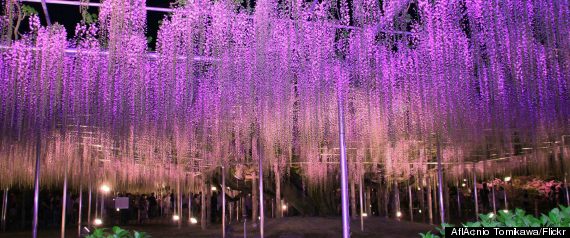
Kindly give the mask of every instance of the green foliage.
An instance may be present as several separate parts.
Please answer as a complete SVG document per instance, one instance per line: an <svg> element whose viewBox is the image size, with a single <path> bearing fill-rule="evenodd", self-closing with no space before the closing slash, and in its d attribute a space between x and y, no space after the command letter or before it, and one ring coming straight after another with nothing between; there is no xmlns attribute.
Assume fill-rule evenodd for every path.
<svg viewBox="0 0 570 238"><path fill-rule="evenodd" d="M526 213L524 210L518 208L513 211L499 211L496 215L492 213L486 214L482 214L479 216L480 220L476 222L468 222L461 225L464 227L570 227L570 207L561 206L558 208L554 208L547 214L543 214L538 218ZM433 234L430 232L419 234L423 238L428 238L445 237L444 227L454 227L449 224L442 224L441 228L437 227L438 234Z"/></svg>
<svg viewBox="0 0 570 238"><path fill-rule="evenodd" d="M98 15L94 13L83 12L82 14L83 20L86 24L92 24L97 22L98 20Z"/></svg>
<svg viewBox="0 0 570 238"><path fill-rule="evenodd" d="M30 16L36 14L36 15L38 14L37 10L32 7L28 5L22 5L21 8L21 10L24 16Z"/></svg>
<svg viewBox="0 0 570 238"><path fill-rule="evenodd" d="M132 234L127 230L121 228L117 226L114 226L111 230L111 232L108 232L108 230L104 228L97 228L93 231L94 232L86 237L88 238L150 238L150 236L143 232L133 231Z"/></svg>

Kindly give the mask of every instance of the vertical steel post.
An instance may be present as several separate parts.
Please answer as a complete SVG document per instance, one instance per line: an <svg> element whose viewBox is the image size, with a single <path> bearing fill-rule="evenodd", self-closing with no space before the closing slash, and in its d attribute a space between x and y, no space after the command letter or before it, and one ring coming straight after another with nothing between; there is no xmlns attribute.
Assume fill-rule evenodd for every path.
<svg viewBox="0 0 570 238"><path fill-rule="evenodd" d="M246 224L247 216L243 216L243 229L244 229L243 233L243 237L246 238L247 236L247 228Z"/></svg>
<svg viewBox="0 0 570 238"><path fill-rule="evenodd" d="M263 238L264 236L264 200L263 181L263 173L262 158L263 157L259 156L259 163L258 161L259 167L259 200L260 220L260 237Z"/></svg>
<svg viewBox="0 0 570 238"><path fill-rule="evenodd" d="M40 133L38 133L36 143L36 155L35 168L34 189L34 199L33 210L32 231L32 236L33 238L37 238L38 219L39 201L39 189L40 183L39 185L40 173L40 164L41 154L40 156L41 148L41 137Z"/></svg>
<svg viewBox="0 0 570 238"><path fill-rule="evenodd" d="M42 9L45 15L47 25L50 26L51 26L51 21L47 8L46 0L41 0L41 3Z"/></svg>
<svg viewBox="0 0 570 238"><path fill-rule="evenodd" d="M176 214L178 217L177 223L179 229L181 228L182 218L182 194L180 184L180 171L178 171L177 179L177 183L178 197L176 201L178 203L176 204L177 210Z"/></svg>
<svg viewBox="0 0 570 238"><path fill-rule="evenodd" d="M221 167L222 179L222 190L221 188L222 196L222 222L223 238L227 237L226 236L226 198L225 193L226 189L225 176L225 167L223 166Z"/></svg>
<svg viewBox="0 0 570 238"><path fill-rule="evenodd" d="M100 192L101 196L101 204L100 209L101 207L100 215L100 219L103 220L104 220L104 215L106 214L104 214L105 198L105 192Z"/></svg>
<svg viewBox="0 0 570 238"><path fill-rule="evenodd" d="M438 134L437 143L437 152L436 154L437 158L437 162L438 182L438 190L439 204L440 218L441 224L445 224L445 210L444 206L443 189L443 174L442 161L440 147L440 139Z"/></svg>
<svg viewBox="0 0 570 238"><path fill-rule="evenodd" d="M504 193L504 200L505 210L508 210L508 204L507 197L507 193L506 186L503 191Z"/></svg>
<svg viewBox="0 0 570 238"><path fill-rule="evenodd" d="M95 218L100 218L99 214L98 216L99 208L99 193L96 189L95 200Z"/></svg>
<svg viewBox="0 0 570 238"><path fill-rule="evenodd" d="M479 213L478 198L477 183L476 168L474 163L473 165L473 176L474 182L473 180L474 190L474 195L475 205L476 219L479 220Z"/></svg>
<svg viewBox="0 0 570 238"><path fill-rule="evenodd" d="M413 203L412 190L411 185L408 185L408 189L409 203L409 209L410 221L414 222L413 221L414 219L413 216Z"/></svg>
<svg viewBox="0 0 570 238"><path fill-rule="evenodd" d="M491 191L492 192L493 200L493 213L496 214L497 214L497 201L495 199L495 185L493 185L493 187Z"/></svg>
<svg viewBox="0 0 570 238"><path fill-rule="evenodd" d="M459 185L459 181L456 186L457 198L458 213L458 217L461 217L462 212L461 211L461 199L460 194L462 193L461 188Z"/></svg>
<svg viewBox="0 0 570 238"><path fill-rule="evenodd" d="M188 223L191 224L192 214L192 203L193 197L192 192L189 192L188 209Z"/></svg>
<svg viewBox="0 0 570 238"><path fill-rule="evenodd" d="M6 231L6 222L8 199L8 195L9 189L7 186L4 190L4 192L2 202L2 211L1 215L2 217L2 221L1 226L2 224L2 230L5 231Z"/></svg>
<svg viewBox="0 0 570 238"><path fill-rule="evenodd" d="M568 191L568 184L566 180L567 175L569 174L567 173L565 173L564 176L564 188L566 188L566 206L569 206L570 208L570 193Z"/></svg>
<svg viewBox="0 0 570 238"><path fill-rule="evenodd" d="M360 177L359 188L359 192L360 210L360 219L361 231L364 231L364 219L363 212L364 214L363 207L363 182L362 175L358 177Z"/></svg>
<svg viewBox="0 0 570 238"><path fill-rule="evenodd" d="M78 237L80 237L81 233L82 215L83 202L82 185L80 181L79 188L79 192L78 215L78 219L77 226Z"/></svg>
<svg viewBox="0 0 570 238"><path fill-rule="evenodd" d="M91 183L89 186L88 200L88 204L87 219L87 225L90 226L91 224L91 219L92 197L92 192Z"/></svg>
<svg viewBox="0 0 570 238"><path fill-rule="evenodd" d="M349 204L348 203L349 198L348 195L348 171L346 153L345 137L344 126L343 103L342 97L342 93L339 88L337 90L338 115L339 127L340 167L341 173L341 198L342 216L343 238L349 238L350 236Z"/></svg>
<svg viewBox="0 0 570 238"><path fill-rule="evenodd" d="M65 238L66 219L66 215L67 199L68 201L67 194L67 189L68 183L67 178L68 174L68 170L67 157L65 163L64 179L63 190L62 201L62 205L61 224L60 238Z"/></svg>
<svg viewBox="0 0 570 238"><path fill-rule="evenodd" d="M431 180L432 180L428 175L427 177L427 195L428 211L429 223L432 224L433 224L433 213L432 190L432 184Z"/></svg>

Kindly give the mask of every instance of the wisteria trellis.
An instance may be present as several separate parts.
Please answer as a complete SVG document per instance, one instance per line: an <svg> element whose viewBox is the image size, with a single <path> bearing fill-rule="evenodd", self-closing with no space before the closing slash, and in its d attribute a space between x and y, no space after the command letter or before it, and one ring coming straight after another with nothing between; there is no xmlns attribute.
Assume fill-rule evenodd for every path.
<svg viewBox="0 0 570 238"><path fill-rule="evenodd" d="M104 0L99 14L100 22L95 25L78 24L74 39L68 39L62 26L40 27L38 18L32 18L32 31L20 40L4 42L0 58L0 153L1 185L31 185L37 136L42 136L42 183L51 184L61 182L65 160L71 164L71 178L81 176L79 166L119 185L135 187L155 187L159 178L166 183L184 172L201 172L220 164L244 164L263 158L267 167L283 170L298 162L308 180L315 182L328 180L338 166L338 144L336 94L339 89L345 97L347 138L352 171L356 173L381 170L387 177L405 177L426 171L437 141L442 144L444 161L464 161L492 145L498 154L512 154L514 140L529 145L555 140L570 130L570 13L568 0L451 0L447 1L369 0L340 1L340 5L330 1L315 2L258 0L253 14L229 1L195 1L176 8L163 22L158 34L156 54L149 54L145 37L146 13L144 0ZM416 20L406 21L401 18L412 6L417 8ZM69 48L76 49L77 54L65 54ZM409 23L402 29L401 22Z"/></svg>

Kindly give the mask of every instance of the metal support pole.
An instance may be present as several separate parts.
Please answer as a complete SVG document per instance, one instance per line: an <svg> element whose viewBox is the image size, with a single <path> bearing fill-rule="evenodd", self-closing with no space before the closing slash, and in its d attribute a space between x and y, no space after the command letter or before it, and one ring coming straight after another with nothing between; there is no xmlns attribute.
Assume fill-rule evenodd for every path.
<svg viewBox="0 0 570 238"><path fill-rule="evenodd" d="M428 176L427 179L427 195L428 211L429 223L432 224L433 224L433 211L432 192L432 186L431 177Z"/></svg>
<svg viewBox="0 0 570 238"><path fill-rule="evenodd" d="M79 187L79 196L78 211L78 215L77 228L78 236L79 238L81 234L82 216L83 198L82 189L82 185L80 182Z"/></svg>
<svg viewBox="0 0 570 238"><path fill-rule="evenodd" d="M438 182L438 190L439 204L440 218L441 224L445 224L445 210L444 206L443 189L443 175L442 160L441 156L439 136L438 135L437 142L437 152L436 157L437 155L437 162Z"/></svg>
<svg viewBox="0 0 570 238"><path fill-rule="evenodd" d="M8 195L9 189L7 186L4 190L4 192L2 202L2 214L1 212L2 220L2 230L5 231L6 231L6 222L8 199Z"/></svg>
<svg viewBox="0 0 570 238"><path fill-rule="evenodd" d="M87 220L87 224L88 226L91 225L91 219L92 197L92 191L91 184L90 184L88 196L88 203Z"/></svg>
<svg viewBox="0 0 570 238"><path fill-rule="evenodd" d="M473 180L474 190L474 195L475 205L476 219L479 220L479 212L478 199L477 182L477 178L476 173L475 164L473 164L473 176L474 182Z"/></svg>
<svg viewBox="0 0 570 238"><path fill-rule="evenodd" d="M41 0L41 3L42 9L45 15L47 25L49 26L51 25L51 21L47 8L46 0Z"/></svg>
<svg viewBox="0 0 570 238"><path fill-rule="evenodd" d="M104 209L105 193L103 192L99 193L101 194L101 204L100 209L101 207L100 215L100 219L103 220L104 220Z"/></svg>
<svg viewBox="0 0 570 238"><path fill-rule="evenodd" d="M101 192L96 191L95 198L95 218L100 218L100 216L98 216L99 208L98 209L99 205L99 193Z"/></svg>
<svg viewBox="0 0 570 238"><path fill-rule="evenodd" d="M177 221L178 227L179 230L181 228L182 218L182 194L180 184L180 174L178 174L177 179L177 188L178 192L177 205L176 204L177 210L176 215L179 216Z"/></svg>
<svg viewBox="0 0 570 238"><path fill-rule="evenodd" d="M508 206L507 195L507 191L506 186L503 190L504 194L504 200L505 210L508 210Z"/></svg>
<svg viewBox="0 0 570 238"><path fill-rule="evenodd" d="M342 93L338 88L337 96L338 110L339 132L340 153L341 187L341 198L342 216L343 238L349 238L350 236L349 204L348 203L349 198L348 195L348 169L347 164L344 126L343 103L342 97Z"/></svg>
<svg viewBox="0 0 570 238"><path fill-rule="evenodd" d="M193 197L192 192L189 192L188 207L188 223L191 224L192 218L192 203Z"/></svg>
<svg viewBox="0 0 570 238"><path fill-rule="evenodd" d="M409 203L409 209L410 221L414 222L413 221L414 219L413 216L413 203L412 190L411 185L408 185L408 189Z"/></svg>
<svg viewBox="0 0 570 238"><path fill-rule="evenodd" d="M461 188L459 185L459 181L456 186L457 198L458 213L458 217L461 217L462 216L461 205L461 199L460 194L462 193Z"/></svg>
<svg viewBox="0 0 570 238"><path fill-rule="evenodd" d="M491 191L493 199L493 213L496 214L497 214L497 201L495 199L495 185L493 185L493 187Z"/></svg>
<svg viewBox="0 0 570 238"><path fill-rule="evenodd" d="M360 209L360 219L361 231L364 231L364 219L363 212L364 214L363 207L363 180L361 175L360 178L359 187L359 191Z"/></svg>
<svg viewBox="0 0 570 238"><path fill-rule="evenodd" d="M41 155L40 157L41 147L41 139L40 134L39 132L37 136L36 147L36 155L35 168L34 189L34 199L33 210L32 231L32 236L33 238L37 238L38 219L39 201L39 189L40 183L39 185L40 173L40 163Z"/></svg>
<svg viewBox="0 0 570 238"><path fill-rule="evenodd" d="M202 181L202 193L200 198L201 200L201 214L200 212L201 217L200 224L201 224L201 228L202 230L206 230L207 226L207 214L206 208L207 208L206 204L207 200L206 198L207 190L208 189L206 185L206 178L203 174Z"/></svg>
<svg viewBox="0 0 570 238"><path fill-rule="evenodd" d="M260 237L263 238L264 236L264 199L263 180L262 156L259 156L259 198L260 226Z"/></svg>
<svg viewBox="0 0 570 238"><path fill-rule="evenodd" d="M61 238L65 238L66 219L66 215L67 199L68 201L67 194L67 189L68 183L67 179L68 171L67 165L68 166L67 162L67 158L65 162L64 181L63 190L62 201L62 205L61 224Z"/></svg>
<svg viewBox="0 0 570 238"><path fill-rule="evenodd" d="M80 6L82 5L90 7L97 7L95 8L101 7L102 3L93 2L83 3L80 1L60 0L22 0L22 2L38 2L42 3L42 8L46 3L48 4L65 5L76 6ZM145 7L144 9L148 11L161 12L167 13L169 12L173 12L173 9L168 8L152 7Z"/></svg>
<svg viewBox="0 0 570 238"><path fill-rule="evenodd" d="M243 219L243 229L244 229L243 233L243 237L246 238L247 236L247 228L246 223L247 225L246 220L247 222L247 216L244 212Z"/></svg>
<svg viewBox="0 0 570 238"><path fill-rule="evenodd" d="M221 188L222 196L222 222L223 238L227 237L226 236L226 197L225 192L226 192L225 173L225 167L223 166L221 167L222 175L222 190Z"/></svg>
<svg viewBox="0 0 570 238"><path fill-rule="evenodd" d="M570 193L568 191L568 184L566 180L566 178L568 174L566 172L564 175L564 188L566 188L566 206L569 206L570 208Z"/></svg>

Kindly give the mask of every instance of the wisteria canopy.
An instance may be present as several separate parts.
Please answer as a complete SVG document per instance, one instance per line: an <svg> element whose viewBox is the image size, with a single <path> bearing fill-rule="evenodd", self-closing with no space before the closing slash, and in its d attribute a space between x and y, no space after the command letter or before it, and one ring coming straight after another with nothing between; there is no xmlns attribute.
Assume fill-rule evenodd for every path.
<svg viewBox="0 0 570 238"><path fill-rule="evenodd" d="M271 171L286 171L294 167L312 183L337 182L339 154L337 99L343 99L349 167L352 176L370 172L390 179L407 178L427 173L439 147L442 160L448 164L478 161L524 154L523 147L536 148L545 142L560 143L570 130L570 13L568 0L453 0L446 1L412 0L293 1L257 0L254 8L244 8L228 0L210 1L198 0L176 5L160 24L155 51L149 51L145 35L147 20L144 0L104 0L99 11L99 21L93 24L79 23L72 39L61 25L40 26L38 16L30 17L30 31L15 41L12 36L2 39L0 53L0 186L32 186L36 152L41 155L42 185L61 184L64 169L69 168L72 186L84 175L113 183L115 187L150 189L181 177L192 178L225 164L238 175L248 170L259 159ZM3 33L11 30L10 17L4 15L0 26Z"/></svg>

